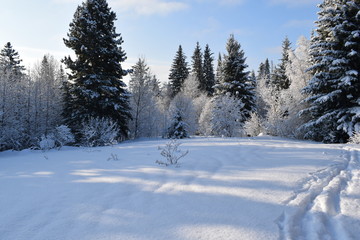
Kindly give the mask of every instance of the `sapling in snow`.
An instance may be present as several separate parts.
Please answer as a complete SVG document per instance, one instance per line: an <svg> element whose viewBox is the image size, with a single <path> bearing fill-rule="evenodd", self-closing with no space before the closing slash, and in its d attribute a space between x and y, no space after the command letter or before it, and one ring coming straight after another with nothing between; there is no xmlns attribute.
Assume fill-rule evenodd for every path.
<svg viewBox="0 0 360 240"><path fill-rule="evenodd" d="M166 157L166 162L160 161L158 160L155 162L161 165L167 165L165 166L172 165L178 165L178 163L179 159L180 159L187 155L189 151L188 150L184 151L180 150L179 147L182 144L175 139L171 139L164 147L158 147L158 150L162 151L160 153L165 159Z"/></svg>

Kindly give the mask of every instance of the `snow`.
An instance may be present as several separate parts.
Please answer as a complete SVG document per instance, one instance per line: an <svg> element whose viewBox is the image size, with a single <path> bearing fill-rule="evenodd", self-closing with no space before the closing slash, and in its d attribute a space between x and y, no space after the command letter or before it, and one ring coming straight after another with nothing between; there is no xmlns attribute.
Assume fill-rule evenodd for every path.
<svg viewBox="0 0 360 240"><path fill-rule="evenodd" d="M163 160L158 147L166 144L169 140L159 139L128 141L115 146L92 148L79 148L65 147L60 150L41 151L27 150L19 152L6 151L0 153L0 239L5 240L85 239L89 240L132 239L136 240L149 239L190 239L248 239L357 239L360 234L360 156L356 145L329 145L264 136L253 138L194 138L182 140L179 148L190 153L180 160L180 167L157 165L155 160Z"/></svg>

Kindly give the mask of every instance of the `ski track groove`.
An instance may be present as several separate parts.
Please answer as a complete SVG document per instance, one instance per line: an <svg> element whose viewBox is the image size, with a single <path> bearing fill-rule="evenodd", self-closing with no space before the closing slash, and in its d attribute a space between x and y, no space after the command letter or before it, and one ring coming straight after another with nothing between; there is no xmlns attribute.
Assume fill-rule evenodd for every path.
<svg viewBox="0 0 360 240"><path fill-rule="evenodd" d="M310 177L306 178L302 188L294 192L294 195L289 198L285 203L288 209L277 220L280 232L279 236L279 240L335 240L339 239L346 240L355 240L345 229L341 217L342 213L341 209L342 197L348 190L349 185L353 180L354 177L353 170L359 169L359 161L358 150L350 148L344 148L343 155L344 162L327 167L329 168L322 169L310 174Z"/></svg>

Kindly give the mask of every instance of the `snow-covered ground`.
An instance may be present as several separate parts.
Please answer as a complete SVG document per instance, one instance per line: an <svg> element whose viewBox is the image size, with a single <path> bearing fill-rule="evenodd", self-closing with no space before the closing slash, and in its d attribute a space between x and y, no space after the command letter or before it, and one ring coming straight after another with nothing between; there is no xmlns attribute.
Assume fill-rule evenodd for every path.
<svg viewBox="0 0 360 240"><path fill-rule="evenodd" d="M8 151L0 153L0 240L78 240L167 239L239 240L266 239L360 239L360 155L353 145L329 145L264 136L255 138L196 138L181 140L181 149L189 150L189 154L180 160L181 167L157 165L156 160L163 160L157 146L164 146L167 141L162 139L129 141L115 146L96 148L66 148L44 152L28 150L17 152Z"/></svg>

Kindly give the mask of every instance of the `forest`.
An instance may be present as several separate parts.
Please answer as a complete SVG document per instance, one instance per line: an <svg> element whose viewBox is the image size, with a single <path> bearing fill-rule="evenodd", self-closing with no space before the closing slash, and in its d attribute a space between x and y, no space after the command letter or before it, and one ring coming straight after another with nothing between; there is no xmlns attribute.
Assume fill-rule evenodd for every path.
<svg viewBox="0 0 360 240"><path fill-rule="evenodd" d="M167 83L161 83L152 72L145 58L140 58L131 69L123 69L122 64L126 59L126 52L122 47L123 39L115 29L116 13L112 11L106 0L85 0L76 10L63 44L75 52L75 60L66 55L60 62L48 54L32 69L25 69L19 54L10 42L6 43L0 53L0 150L43 149L59 148L65 145L84 146L101 146L113 144L124 140L144 137L187 138L195 135L229 137L256 136L263 134L332 143L360 142L360 2L351 0L325 0L319 6L318 19L310 39L301 36L294 45L286 36L282 43L282 56L279 63L275 64L265 56L257 71L249 71L244 52L239 41L231 33L226 44L226 52L218 55L217 63L209 45L201 46L197 41L189 63L180 44L174 57ZM131 75L128 87L123 80L125 75Z"/></svg>

